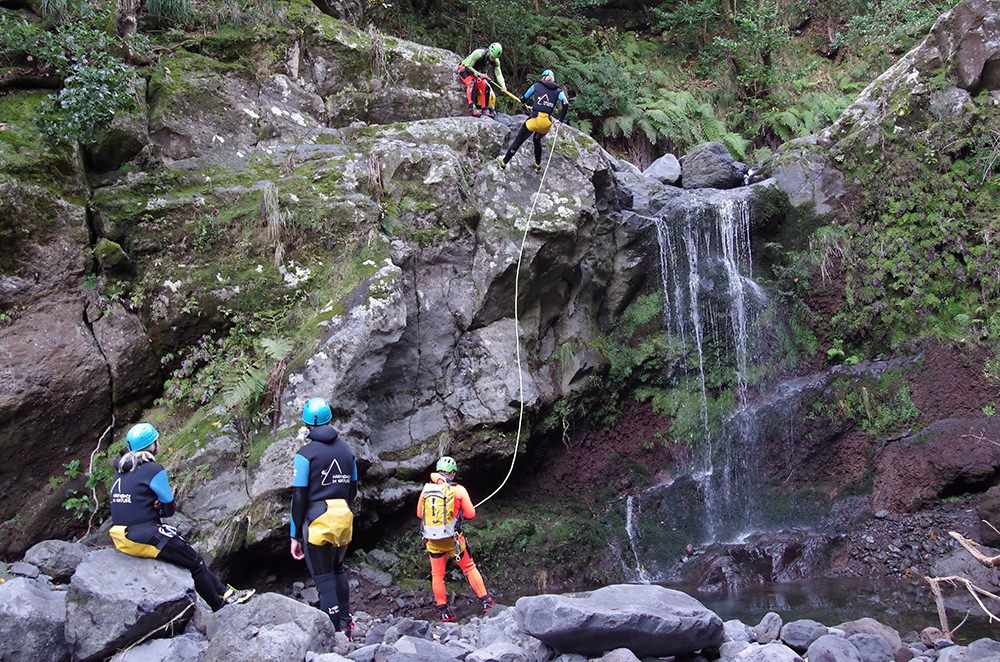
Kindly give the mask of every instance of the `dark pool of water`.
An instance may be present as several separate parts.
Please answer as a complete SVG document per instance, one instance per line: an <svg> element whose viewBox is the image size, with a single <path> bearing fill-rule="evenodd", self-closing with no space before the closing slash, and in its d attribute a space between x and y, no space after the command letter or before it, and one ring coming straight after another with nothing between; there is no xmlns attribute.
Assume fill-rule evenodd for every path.
<svg viewBox="0 0 1000 662"><path fill-rule="evenodd" d="M793 584L764 585L736 593L722 594L707 594L689 590L682 586L673 586L696 597L725 620L736 618L752 626L759 622L763 615L769 611L778 612L785 622L802 618L809 618L830 626L867 616L891 626L903 634L939 624L933 597L925 584L846 578L809 580ZM972 615L956 634L957 643L968 643L982 637L1000 639L1000 624L990 625L985 617ZM965 611L949 613L949 623L955 628L965 615Z"/></svg>

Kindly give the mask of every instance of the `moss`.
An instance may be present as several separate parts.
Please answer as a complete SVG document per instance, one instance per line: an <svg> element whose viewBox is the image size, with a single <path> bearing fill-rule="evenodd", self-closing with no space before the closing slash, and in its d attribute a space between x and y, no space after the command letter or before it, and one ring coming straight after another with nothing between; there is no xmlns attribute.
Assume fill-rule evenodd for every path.
<svg viewBox="0 0 1000 662"><path fill-rule="evenodd" d="M39 106L48 95L38 92L19 92L0 97L0 116L4 128L0 132L0 171L21 180L44 187L63 197L73 200L83 200L88 192L79 155L72 147L51 145L43 139L35 124L35 119Z"/></svg>
<svg viewBox="0 0 1000 662"><path fill-rule="evenodd" d="M102 238L98 242L94 247L93 251L94 255L102 269L109 271L116 270L126 266L129 261L120 244L111 240Z"/></svg>

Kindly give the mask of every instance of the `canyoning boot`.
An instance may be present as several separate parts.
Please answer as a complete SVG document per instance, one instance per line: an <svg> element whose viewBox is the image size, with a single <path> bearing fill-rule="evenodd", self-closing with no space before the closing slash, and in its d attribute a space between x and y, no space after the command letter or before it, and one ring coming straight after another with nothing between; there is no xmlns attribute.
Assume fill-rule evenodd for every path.
<svg viewBox="0 0 1000 662"><path fill-rule="evenodd" d="M455 622L456 620L455 616L451 609L446 605L438 605L437 607L439 614L439 622Z"/></svg>
<svg viewBox="0 0 1000 662"><path fill-rule="evenodd" d="M537 163L534 163L534 169L536 173L537 173L541 172L542 168L541 164Z"/></svg>
<svg viewBox="0 0 1000 662"><path fill-rule="evenodd" d="M353 640L353 633L356 626L354 622L349 616L345 618L341 618L335 629L340 632L343 632L349 640Z"/></svg>
<svg viewBox="0 0 1000 662"><path fill-rule="evenodd" d="M506 170L507 165L502 156L496 159L498 166L502 172L503 171Z"/></svg>
<svg viewBox="0 0 1000 662"><path fill-rule="evenodd" d="M481 598L481 603L482 605L481 612L485 614L489 612L496 604L494 600L489 594Z"/></svg>
<svg viewBox="0 0 1000 662"><path fill-rule="evenodd" d="M469 104L468 109L470 116L475 117L481 117L481 112L473 104Z"/></svg>
<svg viewBox="0 0 1000 662"><path fill-rule="evenodd" d="M246 602L255 594L256 590L251 588L251 589L240 590L229 585L225 593L221 596L226 604L241 604Z"/></svg>
<svg viewBox="0 0 1000 662"><path fill-rule="evenodd" d="M496 119L496 112L494 108L487 108L484 112L483 114L488 117L492 119Z"/></svg>

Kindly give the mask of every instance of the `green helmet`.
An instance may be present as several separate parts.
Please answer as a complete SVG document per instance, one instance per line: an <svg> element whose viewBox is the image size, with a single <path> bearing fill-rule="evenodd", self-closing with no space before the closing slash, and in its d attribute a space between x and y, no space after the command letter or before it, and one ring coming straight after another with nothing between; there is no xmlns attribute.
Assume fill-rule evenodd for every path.
<svg viewBox="0 0 1000 662"><path fill-rule="evenodd" d="M436 465L436 471L447 473L457 472L457 463L454 458L447 456L443 456L438 461Z"/></svg>
<svg viewBox="0 0 1000 662"><path fill-rule="evenodd" d="M495 58L499 58L502 54L502 45L498 42L493 42L488 48L488 52L491 57Z"/></svg>

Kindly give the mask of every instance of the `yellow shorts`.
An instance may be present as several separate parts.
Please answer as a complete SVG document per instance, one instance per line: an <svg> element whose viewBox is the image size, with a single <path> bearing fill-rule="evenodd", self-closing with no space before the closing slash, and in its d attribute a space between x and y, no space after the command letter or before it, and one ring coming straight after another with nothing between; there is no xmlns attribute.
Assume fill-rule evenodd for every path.
<svg viewBox="0 0 1000 662"><path fill-rule="evenodd" d="M122 525L117 525L110 528L109 534L116 548L123 553L133 556L143 558L155 558L159 555L160 551L156 546L139 543L129 540L126 536L127 527Z"/></svg>
<svg viewBox="0 0 1000 662"><path fill-rule="evenodd" d="M346 546L352 540L353 526L353 514L349 508L346 501L342 499L331 499L326 501L326 509L324 513L307 524L308 544L320 546L325 545L332 545L338 547Z"/></svg>
<svg viewBox="0 0 1000 662"><path fill-rule="evenodd" d="M535 133L545 135L553 125L553 123L550 117L547 113L540 113L536 116L528 119L525 123L526 128Z"/></svg>
<svg viewBox="0 0 1000 662"><path fill-rule="evenodd" d="M457 556L466 550L466 543L463 535L455 535L457 536L436 540L426 540L426 549L429 554L446 554L453 553Z"/></svg>

